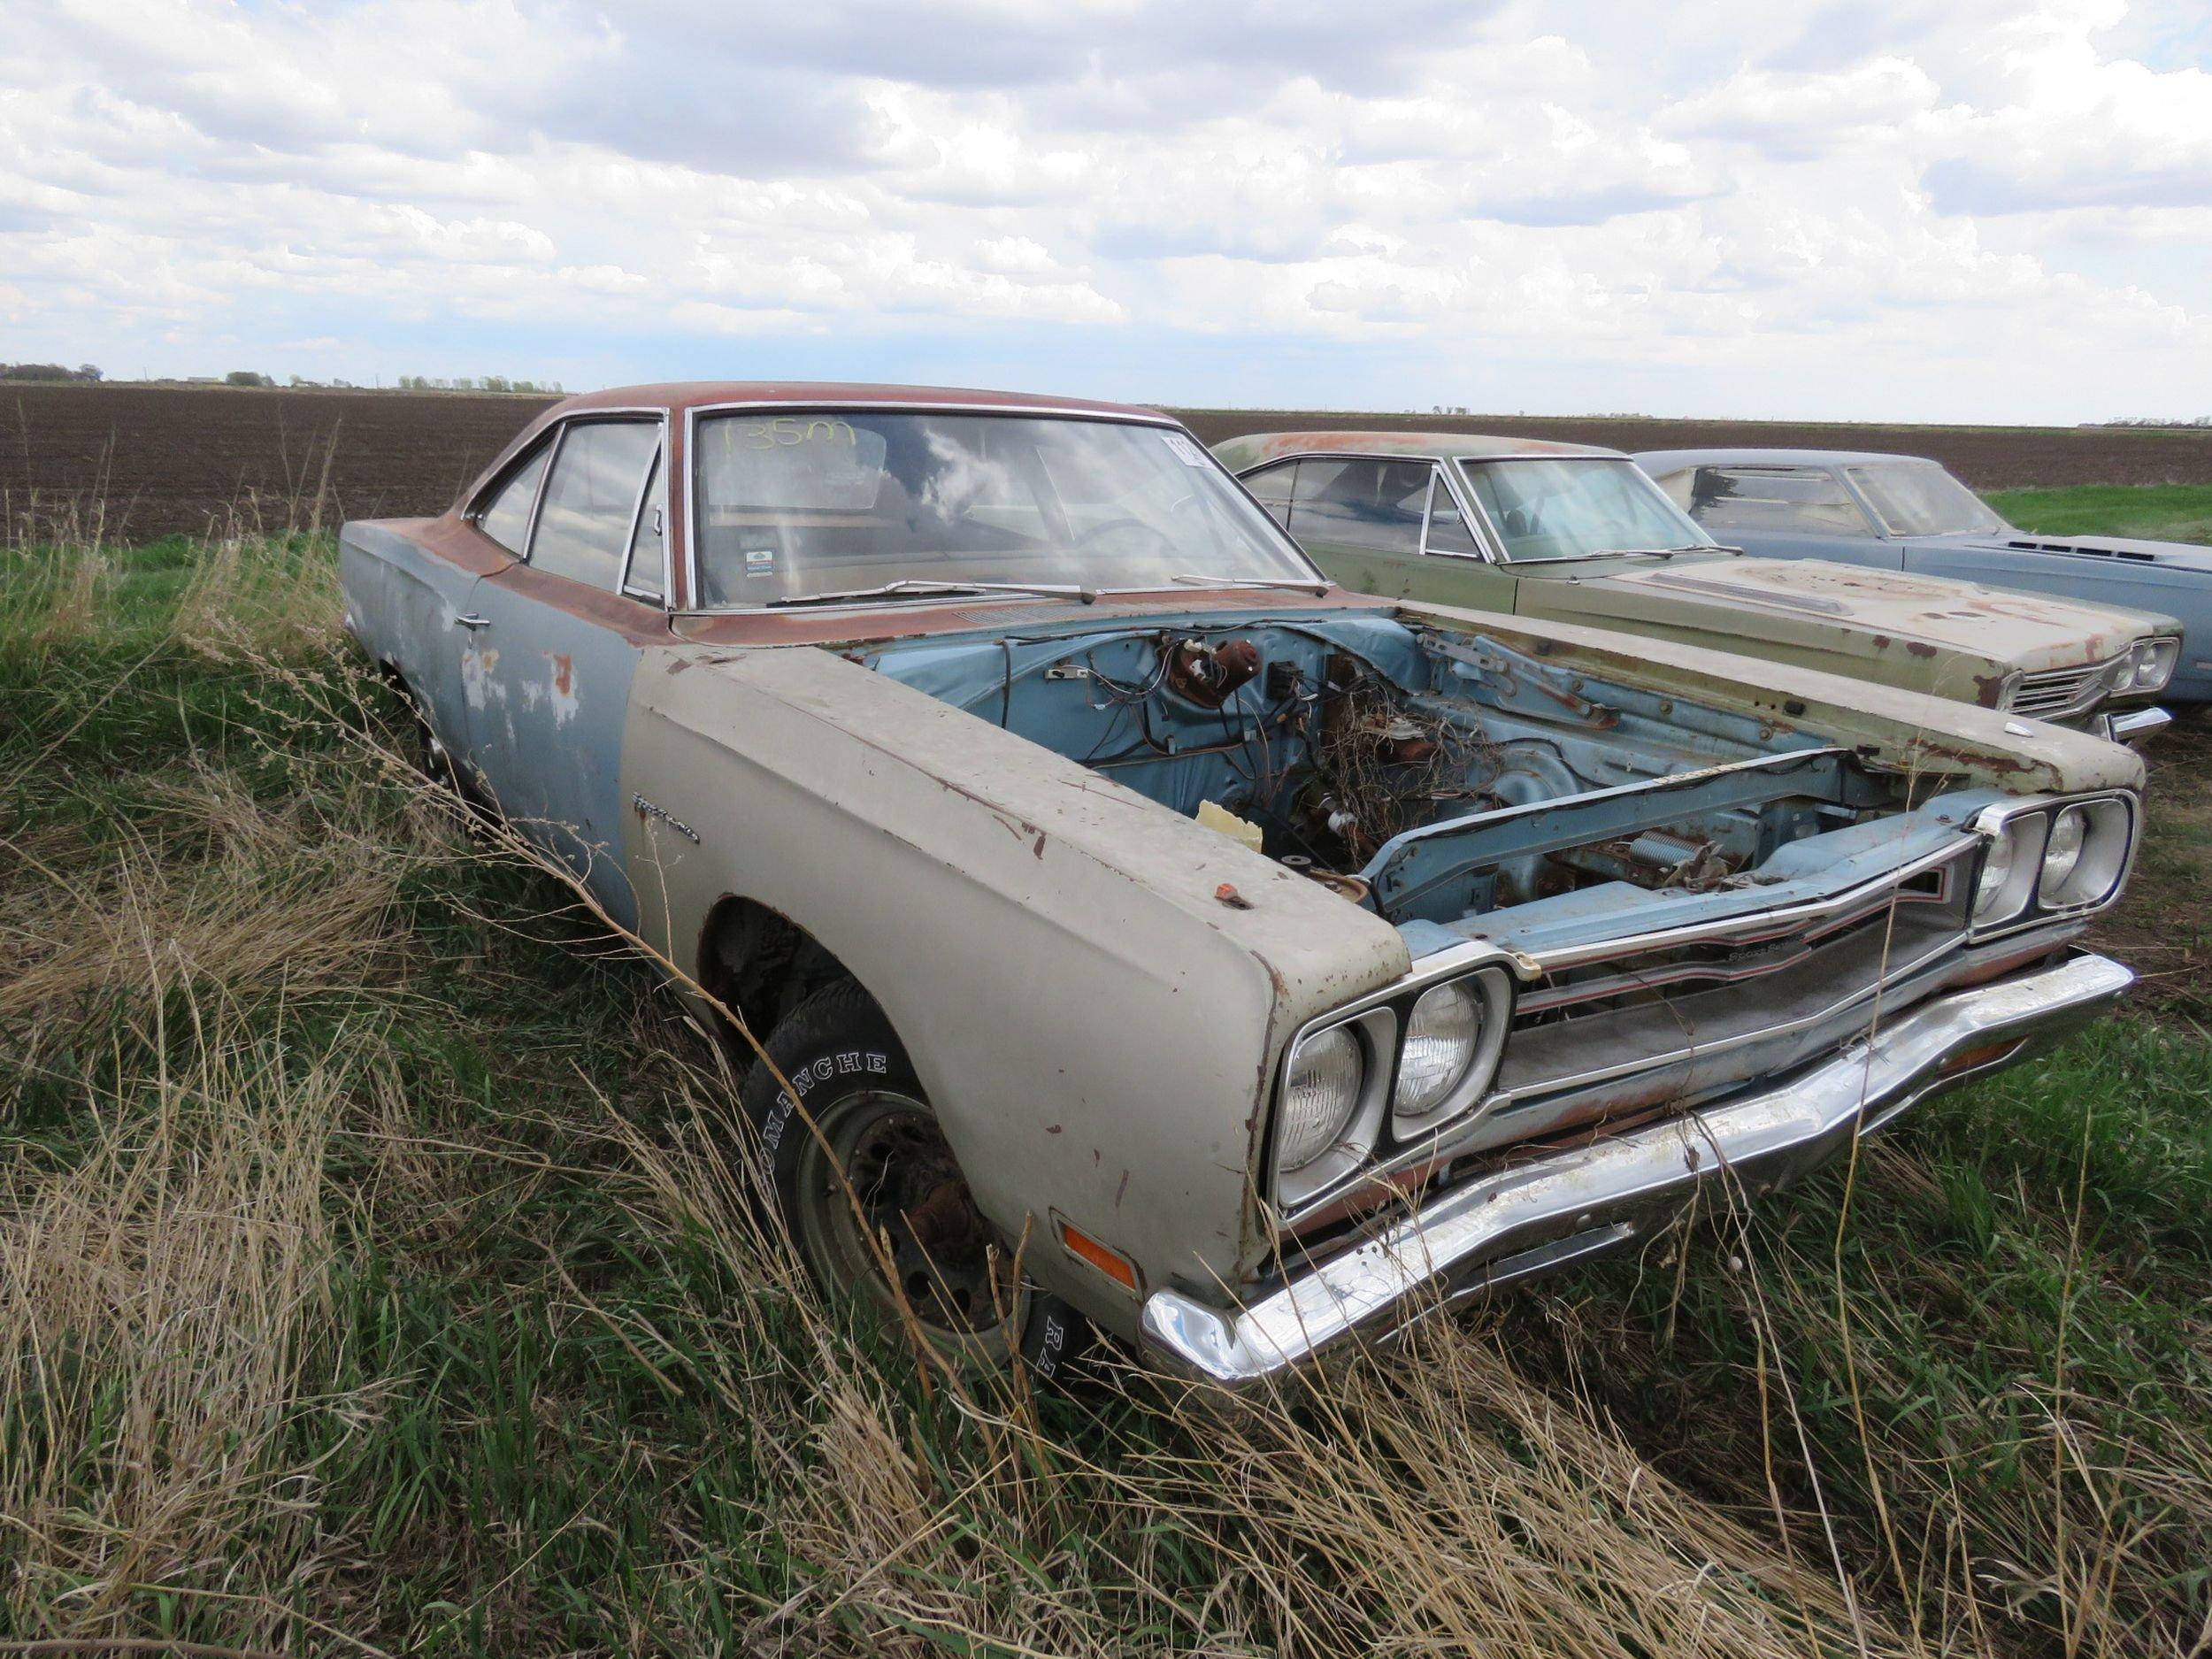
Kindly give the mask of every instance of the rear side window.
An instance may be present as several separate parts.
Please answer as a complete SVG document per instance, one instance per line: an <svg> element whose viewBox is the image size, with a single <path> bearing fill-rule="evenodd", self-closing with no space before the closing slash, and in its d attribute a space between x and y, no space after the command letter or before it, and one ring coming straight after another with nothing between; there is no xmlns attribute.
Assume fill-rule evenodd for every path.
<svg viewBox="0 0 2212 1659"><path fill-rule="evenodd" d="M1242 481L1254 496L1284 528L1288 528L1298 463L1289 461L1269 467L1244 478Z"/></svg>
<svg viewBox="0 0 2212 1659"><path fill-rule="evenodd" d="M1413 555L1419 553L1432 469L1429 462L1357 458L1339 462L1310 459L1299 465L1288 528L1296 538L1386 553Z"/></svg>
<svg viewBox="0 0 2212 1659"><path fill-rule="evenodd" d="M1874 529L1838 479L1825 469L1703 466L1696 469L1687 505L1692 516L1709 530L1792 530L1818 534L1871 536Z"/></svg>
<svg viewBox="0 0 2212 1659"><path fill-rule="evenodd" d="M532 511L550 449L543 446L499 488L478 518L479 529L511 553L521 556L527 536Z"/></svg>
<svg viewBox="0 0 2212 1659"><path fill-rule="evenodd" d="M534 567L612 591L620 582L649 463L658 446L658 426L642 421L574 422L566 429L556 454L528 555Z"/></svg>

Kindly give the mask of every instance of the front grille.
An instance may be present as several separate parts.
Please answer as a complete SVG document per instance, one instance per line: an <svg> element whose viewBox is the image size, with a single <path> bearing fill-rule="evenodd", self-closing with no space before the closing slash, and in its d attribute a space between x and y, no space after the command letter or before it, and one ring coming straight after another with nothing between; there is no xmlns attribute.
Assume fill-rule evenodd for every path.
<svg viewBox="0 0 2212 1659"><path fill-rule="evenodd" d="M1522 996L1480 1141L1489 1145L1597 1125L1664 1105L1687 1107L1816 1057L1866 1032L1883 1010L1894 1013L1921 995L1909 982L1952 955L1963 941L1970 898L1970 848L1919 872L1849 913L1788 933L1751 921L1724 938L1640 950L1549 975Z"/></svg>
<svg viewBox="0 0 2212 1659"><path fill-rule="evenodd" d="M2085 666L2024 674L2007 711L2048 720L2085 711L2101 701L2105 689L2105 676L2113 664L2109 662Z"/></svg>

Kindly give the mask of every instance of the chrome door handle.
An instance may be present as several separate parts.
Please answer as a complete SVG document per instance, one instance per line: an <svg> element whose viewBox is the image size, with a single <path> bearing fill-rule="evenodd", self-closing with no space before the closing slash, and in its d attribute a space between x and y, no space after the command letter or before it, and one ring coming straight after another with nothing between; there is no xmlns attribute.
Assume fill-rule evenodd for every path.
<svg viewBox="0 0 2212 1659"><path fill-rule="evenodd" d="M471 614L458 614L453 619L454 624L474 631L489 626L489 618Z"/></svg>

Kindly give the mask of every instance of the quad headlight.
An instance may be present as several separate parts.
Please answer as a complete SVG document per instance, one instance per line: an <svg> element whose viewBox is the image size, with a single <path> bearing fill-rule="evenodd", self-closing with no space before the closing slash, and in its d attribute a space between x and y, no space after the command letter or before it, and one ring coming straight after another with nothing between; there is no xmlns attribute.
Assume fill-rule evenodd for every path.
<svg viewBox="0 0 2212 1659"><path fill-rule="evenodd" d="M1379 993L1300 1036L1286 1060L1277 1102L1273 1155L1275 1199L1285 1210L1298 1211L1340 1190L1363 1171L1414 1157L1446 1127L1463 1125L1490 1092L1509 1028L1513 991L1506 969L1491 963L1458 975Z"/></svg>
<svg viewBox="0 0 2212 1659"><path fill-rule="evenodd" d="M1394 1103L1400 1115L1419 1117L1444 1102L1465 1076L1475 1060L1483 1033L1484 1014L1481 998L1467 981L1447 981L1425 990L1413 1006L1407 1023Z"/></svg>
<svg viewBox="0 0 2212 1659"><path fill-rule="evenodd" d="M1982 823L1990 838L1977 879L1970 920L1976 932L1987 933L2025 919L2070 912L2101 904L2115 896L2129 868L2136 832L2135 809L2130 797L2116 795L2074 802L2037 803L1991 814Z"/></svg>
<svg viewBox="0 0 2212 1659"><path fill-rule="evenodd" d="M1277 1153L1278 1169L1286 1174L1306 1168L1340 1140L1360 1104L1367 1069L1363 1048L1356 1027L1348 1024L1333 1027L1302 1040L1290 1057L1282 1094Z"/></svg>

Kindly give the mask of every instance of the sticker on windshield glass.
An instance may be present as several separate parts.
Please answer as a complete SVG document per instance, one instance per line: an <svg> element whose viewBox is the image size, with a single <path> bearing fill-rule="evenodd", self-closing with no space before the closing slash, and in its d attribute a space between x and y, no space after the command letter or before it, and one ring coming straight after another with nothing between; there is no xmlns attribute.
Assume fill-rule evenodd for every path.
<svg viewBox="0 0 2212 1659"><path fill-rule="evenodd" d="M1206 464L1204 455L1195 443L1183 433L1169 430L1161 434L1171 451L1187 465L1199 467Z"/></svg>
<svg viewBox="0 0 2212 1659"><path fill-rule="evenodd" d="M769 548L745 549L743 556L745 572L748 577L772 576L775 573L776 549Z"/></svg>

